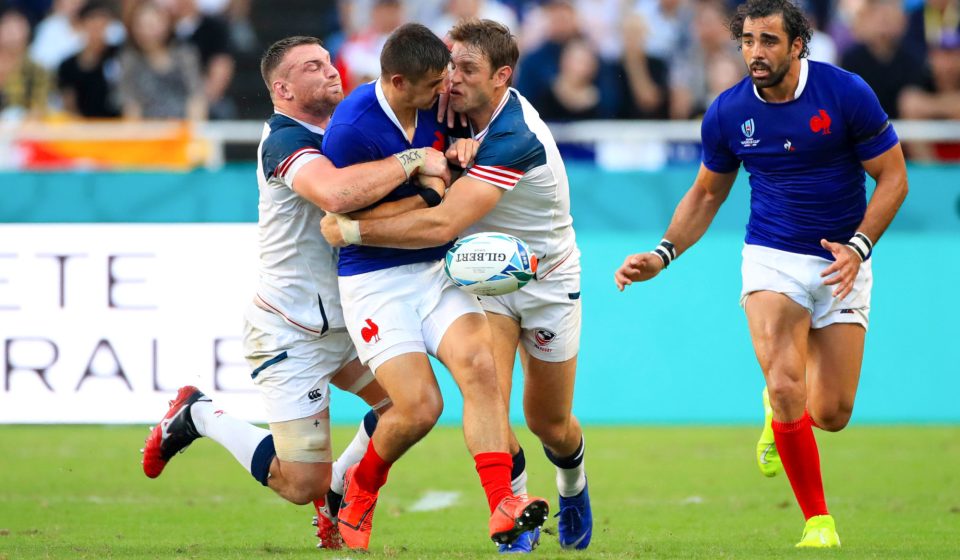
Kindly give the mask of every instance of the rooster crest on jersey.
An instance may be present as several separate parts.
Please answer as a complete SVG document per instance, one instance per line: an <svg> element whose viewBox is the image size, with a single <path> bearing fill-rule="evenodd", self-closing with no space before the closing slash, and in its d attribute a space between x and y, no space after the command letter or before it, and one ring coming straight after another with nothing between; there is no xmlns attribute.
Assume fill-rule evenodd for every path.
<svg viewBox="0 0 960 560"><path fill-rule="evenodd" d="M520 289L536 276L537 259L524 241L506 234L491 232L481 232L459 239L446 254L444 271L455 285L472 294L484 296L503 295Z"/></svg>

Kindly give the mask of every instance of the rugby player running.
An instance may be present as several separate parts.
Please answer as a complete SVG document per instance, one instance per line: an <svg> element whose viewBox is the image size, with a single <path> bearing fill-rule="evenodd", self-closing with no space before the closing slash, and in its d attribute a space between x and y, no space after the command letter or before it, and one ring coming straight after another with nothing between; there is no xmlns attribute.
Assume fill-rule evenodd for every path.
<svg viewBox="0 0 960 560"><path fill-rule="evenodd" d="M705 114L701 130L704 157L697 178L676 209L663 240L652 252L629 255L614 276L618 288L655 277L702 236L733 186L741 162L750 175L751 209L743 251L741 303L744 307L755 352L765 379L765 426L756 452L762 474L773 476L783 466L806 522L798 547L837 548L841 543L824 497L818 450L812 427L834 432L844 428L851 417L859 379L870 306L872 249L895 216L908 191L904 157L896 134L874 93L860 77L833 66L806 60L812 30L799 8L788 0L749 0L740 6L730 24L731 35L739 42L750 76L718 96ZM864 171L876 180L876 189L867 204Z"/></svg>

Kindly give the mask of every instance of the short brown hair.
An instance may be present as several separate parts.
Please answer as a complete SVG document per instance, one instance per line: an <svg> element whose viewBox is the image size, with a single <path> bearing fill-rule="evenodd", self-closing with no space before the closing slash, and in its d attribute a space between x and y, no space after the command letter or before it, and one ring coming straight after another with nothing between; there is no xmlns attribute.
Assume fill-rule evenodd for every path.
<svg viewBox="0 0 960 560"><path fill-rule="evenodd" d="M381 72L383 76L400 75L411 82L416 83L426 76L428 72L441 72L449 65L450 55L449 50L442 40L426 27L416 23L407 23L396 29L387 39L380 56Z"/></svg>
<svg viewBox="0 0 960 560"><path fill-rule="evenodd" d="M271 76L276 69L280 64L287 53L294 48L303 45L315 45L322 46L322 41L318 38L310 36L291 36L277 41L270 46L265 52L261 58L260 67L262 77L272 96Z"/></svg>
<svg viewBox="0 0 960 560"><path fill-rule="evenodd" d="M449 33L450 38L456 42L461 42L478 48L490 60L493 71L504 66L509 66L511 70L515 70L519 55L517 40L506 26L492 20L466 19L457 24Z"/></svg>

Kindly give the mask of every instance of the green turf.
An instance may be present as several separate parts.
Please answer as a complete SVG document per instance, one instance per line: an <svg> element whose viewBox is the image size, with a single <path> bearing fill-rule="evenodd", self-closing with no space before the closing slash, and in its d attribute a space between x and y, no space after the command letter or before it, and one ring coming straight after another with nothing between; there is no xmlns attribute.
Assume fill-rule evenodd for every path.
<svg viewBox="0 0 960 560"><path fill-rule="evenodd" d="M597 526L588 553L561 553L554 536L546 534L536 556L574 558L960 558L960 427L855 427L841 434L819 434L828 499L844 544L841 551L794 551L803 523L785 478L763 479L753 461L755 429L714 427L588 427L587 462ZM314 550L308 508L289 505L255 483L230 455L211 441L202 440L173 461L161 478L148 481L140 471L138 451L147 427L0 427L0 559L39 558L345 558L358 555ZM378 506L370 558L491 558L496 551L486 538L486 505L458 428L439 428L395 466ZM554 473L528 433L520 433L527 453L532 492L545 496L555 505ZM407 508L429 490L461 492L459 504L441 511L411 512ZM336 428L335 443L344 445L353 428ZM551 518L546 527L552 534L557 522Z"/></svg>

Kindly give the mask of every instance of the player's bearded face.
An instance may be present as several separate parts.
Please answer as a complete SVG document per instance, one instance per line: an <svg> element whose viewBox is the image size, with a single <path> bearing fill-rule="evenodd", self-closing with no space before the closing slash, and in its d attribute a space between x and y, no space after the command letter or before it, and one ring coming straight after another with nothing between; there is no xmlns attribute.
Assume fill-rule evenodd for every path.
<svg viewBox="0 0 960 560"><path fill-rule="evenodd" d="M784 29L782 16L778 14L764 18L756 19L747 18L743 25L743 36L741 40L741 49L753 83L759 89L774 87L780 84L790 70L792 58L792 46Z"/></svg>

